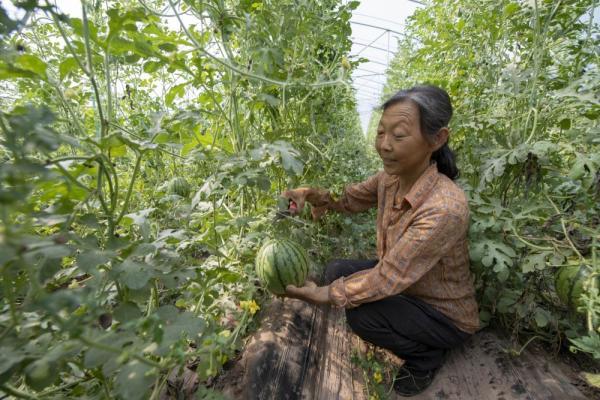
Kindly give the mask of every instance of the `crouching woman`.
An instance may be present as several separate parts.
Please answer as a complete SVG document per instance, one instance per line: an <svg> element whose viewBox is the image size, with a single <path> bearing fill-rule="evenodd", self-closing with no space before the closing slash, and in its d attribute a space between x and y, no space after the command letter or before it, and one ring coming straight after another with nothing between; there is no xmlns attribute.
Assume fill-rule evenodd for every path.
<svg viewBox="0 0 600 400"><path fill-rule="evenodd" d="M384 103L382 115L377 130L375 146L383 164L383 169L363 182L349 185L337 201L326 189L300 188L284 192L283 196L296 201L299 213L307 201L311 204L313 216L317 217L328 211L355 213L377 206L377 260L332 260L325 270L326 286L317 287L313 282L303 287L288 286L286 295L317 304L328 304L345 308L348 323L355 333L365 340L390 351L406 361L394 384L396 392L403 396L411 396L421 392L430 385L436 372L443 363L446 351L458 345L479 329L478 309L470 270L467 238L469 215L467 199L463 191L454 181L458 175L453 152L448 148L449 124L452 114L450 98L444 90L433 86L419 86L397 93Z"/></svg>

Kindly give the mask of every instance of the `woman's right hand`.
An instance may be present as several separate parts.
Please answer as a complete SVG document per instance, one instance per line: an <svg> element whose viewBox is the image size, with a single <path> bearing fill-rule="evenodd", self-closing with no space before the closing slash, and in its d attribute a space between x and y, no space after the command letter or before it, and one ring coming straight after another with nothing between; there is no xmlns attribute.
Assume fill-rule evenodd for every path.
<svg viewBox="0 0 600 400"><path fill-rule="evenodd" d="M325 190L310 188L295 188L297 189L288 190L282 193L281 196L289 199L296 203L296 208L290 207L290 213L293 215L297 215L301 213L304 208L306 202L309 202L312 206L312 214L314 219L320 218L324 213L326 206L329 202L329 193Z"/></svg>

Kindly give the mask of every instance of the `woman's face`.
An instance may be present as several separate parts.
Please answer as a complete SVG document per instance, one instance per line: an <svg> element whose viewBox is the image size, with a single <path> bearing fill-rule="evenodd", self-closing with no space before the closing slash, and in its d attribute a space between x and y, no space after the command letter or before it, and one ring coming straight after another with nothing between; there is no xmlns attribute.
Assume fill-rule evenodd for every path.
<svg viewBox="0 0 600 400"><path fill-rule="evenodd" d="M383 162L385 172L394 175L406 175L422 169L424 165L428 165L431 155L436 148L425 140L421 132L418 107L411 101L403 101L389 106L383 113L378 126L375 147Z"/></svg>

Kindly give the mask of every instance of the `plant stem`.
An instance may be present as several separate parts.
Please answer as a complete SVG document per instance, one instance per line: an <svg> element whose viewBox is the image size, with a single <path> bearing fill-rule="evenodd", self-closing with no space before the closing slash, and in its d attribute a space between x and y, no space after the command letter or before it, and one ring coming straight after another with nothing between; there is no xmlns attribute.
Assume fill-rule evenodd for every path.
<svg viewBox="0 0 600 400"><path fill-rule="evenodd" d="M91 161L96 157L94 156L70 156L66 157L62 157L46 161L49 163L59 163L65 161L79 160L84 161Z"/></svg>
<svg viewBox="0 0 600 400"><path fill-rule="evenodd" d="M517 232L515 227L511 226L512 231L514 236L519 240L525 244L535 249L546 251L550 251L554 250L554 248L548 247L544 247L533 244L529 242L520 236Z"/></svg>
<svg viewBox="0 0 600 400"><path fill-rule="evenodd" d="M56 166L68 180L72 182L72 183L90 193L91 189L86 186L73 177L60 163L55 163Z"/></svg>
<svg viewBox="0 0 600 400"><path fill-rule="evenodd" d="M539 338L541 338L540 337L536 335L532 337L521 347L521 349L516 354L520 356L521 354L524 350L534 339Z"/></svg>
<svg viewBox="0 0 600 400"><path fill-rule="evenodd" d="M167 375L163 376L158 376L156 382L159 384L155 384L153 391L149 399L149 400L153 400L159 397L162 390L162 389L167 381L168 377Z"/></svg>
<svg viewBox="0 0 600 400"><path fill-rule="evenodd" d="M75 51L72 45L54 12L51 12L52 18L64 41L71 54L79 66L85 74L89 77L89 72L80 58ZM47 7L51 9L52 5L46 0Z"/></svg>
<svg viewBox="0 0 600 400"><path fill-rule="evenodd" d="M119 185L118 174L112 163L108 157L104 154L100 153L98 156L104 160L105 174L109 182L109 187L111 191L111 212L113 213L117 206L118 195L119 191ZM110 169L110 173L109 175L108 169Z"/></svg>
<svg viewBox="0 0 600 400"><path fill-rule="evenodd" d="M115 222L117 226L127 211L129 204L134 184L138 173L139 173L142 157L144 153L142 152L137 154L135 166L130 180L129 185L124 203L121 211L118 217Z"/></svg>
<svg viewBox="0 0 600 400"><path fill-rule="evenodd" d="M97 177L97 187L96 189L101 206L105 213L108 221L110 235L112 235L114 231L113 214L109 210L105 201L103 193L102 179L103 173L103 165L104 164L100 163L98 172Z"/></svg>
<svg viewBox="0 0 600 400"><path fill-rule="evenodd" d="M104 60L105 78L106 82L107 100L107 112L106 119L105 123L106 123L108 129L108 125L112 119L113 110L112 109L112 90L111 86L110 67L110 56L108 50L104 54Z"/></svg>
<svg viewBox="0 0 600 400"><path fill-rule="evenodd" d="M102 140L107 132L107 126L102 107L98 86L94 75L92 57L92 53L89 36L90 36L89 29L89 25L86 8L86 1L82 0L82 17L84 37L84 41L86 50L88 73L93 89L97 107L98 114L100 122L100 137Z"/></svg>
<svg viewBox="0 0 600 400"><path fill-rule="evenodd" d="M588 304L586 312L586 316L588 332L594 332L593 315L593 311L591 305ZM587 284L588 282L587 292L590 293L596 288L597 282L598 272L594 272L588 278ZM597 238L594 236L591 249L592 255L592 268L594 268L598 271L599 267L600 267L597 263L596 248Z"/></svg>
<svg viewBox="0 0 600 400"><path fill-rule="evenodd" d="M567 240L570 245L572 249L579 257L585 263L585 259L578 250L575 246L571 240L566 228L564 220L560 211L553 201L551 199L547 194L544 194L547 199L551 204L555 210L557 214L561 215L559 216L560 220L563 231L564 236L565 234L565 239Z"/></svg>
<svg viewBox="0 0 600 400"><path fill-rule="evenodd" d="M51 388L40 393L38 394L43 397L69 388L77 385L83 381L85 381L85 379L83 380L68 383L57 387Z"/></svg>
<svg viewBox="0 0 600 400"><path fill-rule="evenodd" d="M0 389L8 394L18 398L25 399L36 400L39 398L26 392L18 390L7 383L4 384L0 385Z"/></svg>
<svg viewBox="0 0 600 400"><path fill-rule="evenodd" d="M532 127L531 132L529 136L526 140L525 143L530 143L528 142L532 139L535 132L537 126L538 116L538 112L536 108L531 108L526 121L525 125L525 129L527 128L529 120L529 116L532 111L534 114L533 126Z"/></svg>

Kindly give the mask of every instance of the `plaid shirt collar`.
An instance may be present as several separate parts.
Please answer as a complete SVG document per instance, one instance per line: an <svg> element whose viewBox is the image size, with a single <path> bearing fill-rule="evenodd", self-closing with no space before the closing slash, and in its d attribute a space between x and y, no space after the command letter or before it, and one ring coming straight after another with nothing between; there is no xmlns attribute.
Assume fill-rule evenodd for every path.
<svg viewBox="0 0 600 400"><path fill-rule="evenodd" d="M417 180L412 187L408 194L407 194L399 201L396 203L401 205L405 199L410 205L414 210L420 206L434 187L438 179L438 170L436 161L432 161L429 166ZM398 183L398 176L385 174L385 179L384 184L386 188Z"/></svg>

